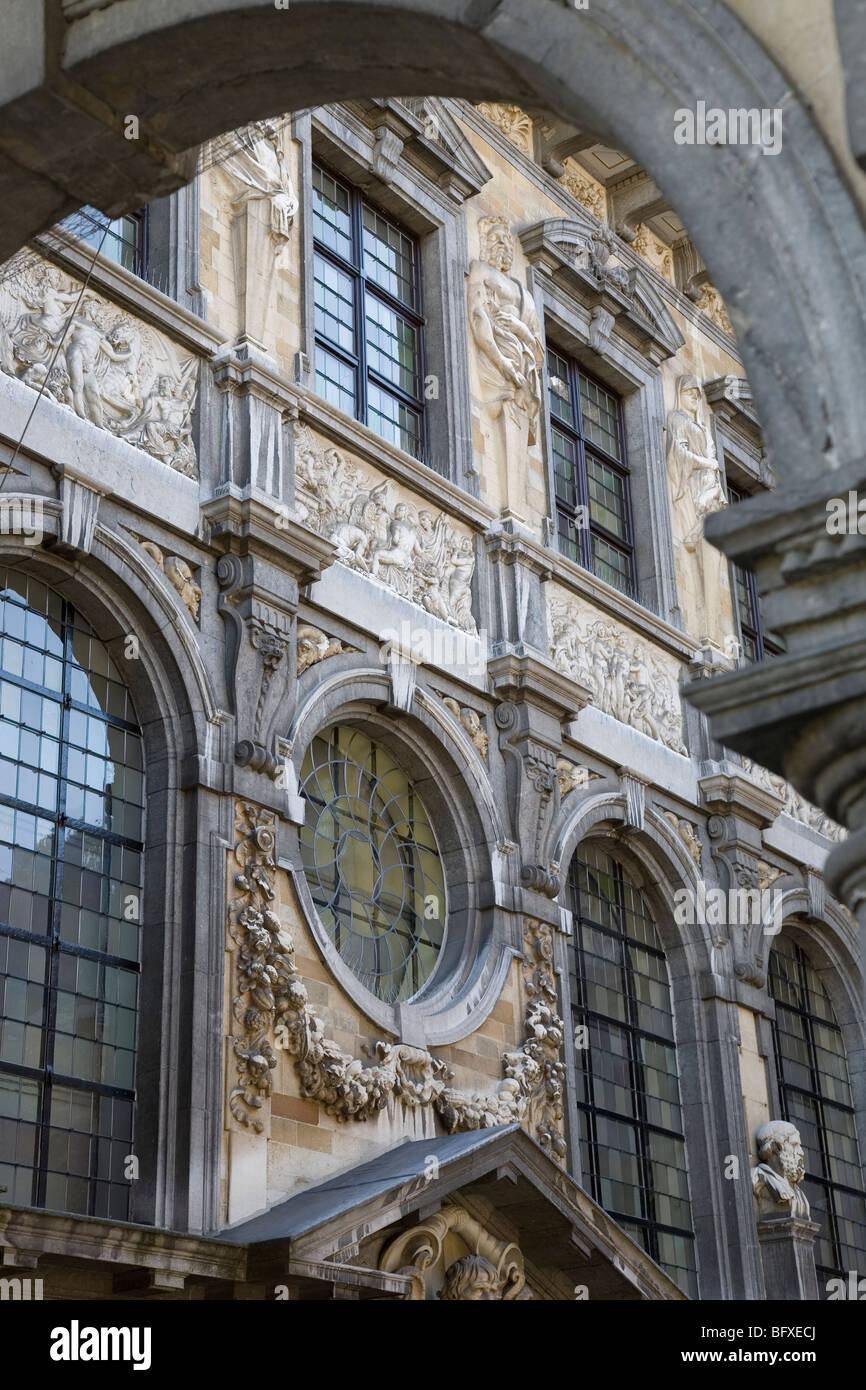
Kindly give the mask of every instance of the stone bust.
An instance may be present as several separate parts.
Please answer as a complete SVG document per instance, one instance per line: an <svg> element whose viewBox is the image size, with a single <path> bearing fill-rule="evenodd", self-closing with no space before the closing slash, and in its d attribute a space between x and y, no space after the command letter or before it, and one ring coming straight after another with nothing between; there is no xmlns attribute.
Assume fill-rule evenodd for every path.
<svg viewBox="0 0 866 1390"><path fill-rule="evenodd" d="M467 1254L453 1262L446 1270L444 1284L438 1295L441 1301L497 1301L502 1299L502 1287L497 1271L491 1262L479 1254Z"/></svg>
<svg viewBox="0 0 866 1390"><path fill-rule="evenodd" d="M800 1134L795 1125L779 1120L773 1120L766 1123L757 1131L756 1140L759 1163L752 1171L752 1187L762 1215L779 1214L786 1208L789 1215L808 1219L810 1214L809 1202L799 1187L805 1172L805 1160Z"/></svg>

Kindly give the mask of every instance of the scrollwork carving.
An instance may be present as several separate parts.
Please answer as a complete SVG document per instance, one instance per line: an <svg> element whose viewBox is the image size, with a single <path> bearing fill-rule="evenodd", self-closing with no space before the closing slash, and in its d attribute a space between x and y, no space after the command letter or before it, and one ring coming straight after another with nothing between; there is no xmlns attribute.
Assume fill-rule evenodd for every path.
<svg viewBox="0 0 866 1390"><path fill-rule="evenodd" d="M240 1028L230 1039L237 1066L237 1077L229 1097L229 1110L238 1123L261 1131L264 1123L258 1114L269 1095L277 1047L292 1055L304 1096L316 1100L339 1121L364 1120L382 1110L393 1097L411 1108L433 1106L449 1133L520 1121L555 1160L562 1162L566 1151L562 1128L564 1065L561 1059L564 1025L558 1014L551 930L546 924L528 922L525 935L524 991L526 999L524 1044L503 1057L504 1077L493 1096L452 1089L446 1063L423 1049L401 1043L377 1042L370 1051L376 1061L366 1066L326 1036L325 1024L313 1009L296 964L293 938L274 912L276 868L274 858L275 815L240 801L236 809L235 885L242 892L230 902L228 932L236 956L232 1013Z"/></svg>

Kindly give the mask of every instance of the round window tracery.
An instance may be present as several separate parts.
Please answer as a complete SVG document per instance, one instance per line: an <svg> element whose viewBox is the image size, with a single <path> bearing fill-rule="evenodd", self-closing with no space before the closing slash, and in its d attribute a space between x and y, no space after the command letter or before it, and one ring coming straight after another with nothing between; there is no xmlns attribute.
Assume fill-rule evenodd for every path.
<svg viewBox="0 0 866 1390"><path fill-rule="evenodd" d="M434 970L444 938L446 901L443 866L430 821L413 783L385 748L359 731L339 725L312 739L301 770L301 790L307 803L306 821L300 836L302 863L315 907L330 938L346 965L376 997L389 1004L408 1001L420 992Z"/></svg>

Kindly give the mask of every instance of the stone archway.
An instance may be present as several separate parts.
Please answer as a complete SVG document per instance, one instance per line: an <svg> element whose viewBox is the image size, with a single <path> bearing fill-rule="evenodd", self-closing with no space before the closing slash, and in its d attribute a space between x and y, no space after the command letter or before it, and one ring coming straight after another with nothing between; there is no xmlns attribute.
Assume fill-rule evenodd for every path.
<svg viewBox="0 0 866 1390"><path fill-rule="evenodd" d="M360 95L455 95L544 106L629 152L652 176L681 215L727 301L784 494L756 500L714 518L711 536L727 552L752 564L772 606L767 620L787 638L789 656L771 666L703 684L698 697L719 736L788 775L805 794L852 827L866 822L866 776L851 769L851 740L862 746L860 703L866 691L866 659L857 653L866 603L846 596L863 590L859 554L826 545L824 499L866 481L860 455L866 427L866 234L828 148L783 74L721 0L656 0L649 14L641 0L596 0L584 11L558 0L376 0L173 0L172 4L142 0L13 0L6 26L6 58L0 66L0 178L5 226L0 253L5 258L30 236L85 200L117 213L174 188L191 176L190 146L253 118ZM677 146L674 113L700 100L723 109L785 105L784 149L772 158L754 146ZM862 853L851 841L837 852L837 879L856 900ZM129 115L138 121L137 139L127 139ZM820 565L820 603L813 602Z"/></svg>

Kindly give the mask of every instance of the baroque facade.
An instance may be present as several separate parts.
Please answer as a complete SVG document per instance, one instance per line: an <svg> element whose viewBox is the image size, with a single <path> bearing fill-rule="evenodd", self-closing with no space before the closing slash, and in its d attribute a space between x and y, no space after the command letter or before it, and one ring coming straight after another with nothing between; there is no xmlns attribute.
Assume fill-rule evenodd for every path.
<svg viewBox="0 0 866 1390"><path fill-rule="evenodd" d="M192 184L96 236L80 215L44 235L5 266L0 281L0 398L3 404L3 898L4 1002L0 1079L9 1143L0 1156L0 1247L8 1267L36 1268L53 1297L503 1299L815 1299L866 1261L866 1030L862 968L854 920L823 882L824 859L844 832L777 775L719 744L682 689L776 652L750 572L731 565L703 538L705 518L775 485L728 312L681 224L634 161L516 106L417 98L353 101L247 127L206 147Z"/></svg>

